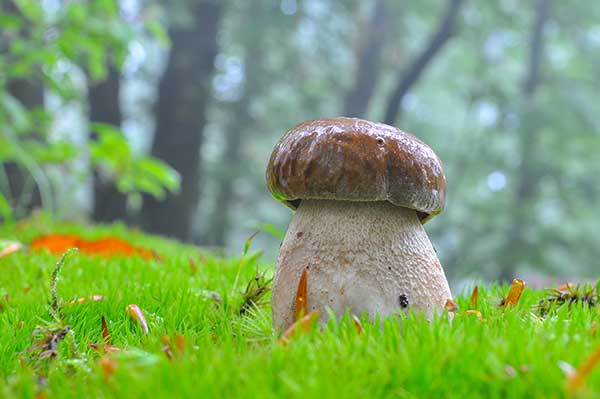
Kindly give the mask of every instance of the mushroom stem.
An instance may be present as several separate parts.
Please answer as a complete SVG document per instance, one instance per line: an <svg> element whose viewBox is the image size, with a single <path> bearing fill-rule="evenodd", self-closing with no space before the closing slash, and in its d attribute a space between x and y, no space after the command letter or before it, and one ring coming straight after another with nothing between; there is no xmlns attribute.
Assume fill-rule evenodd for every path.
<svg viewBox="0 0 600 399"><path fill-rule="evenodd" d="M426 233L414 210L395 206L387 202L366 202L319 200L303 200L292 220L280 249L273 285L273 320L275 328L283 330L294 322L294 294L304 269L308 269L307 296L308 311L317 310L325 318L327 306L339 316L346 311L359 315L367 312L371 320L375 320L376 315L386 316L411 309L425 313L428 318L442 311L446 300L452 297L444 272Z"/></svg>

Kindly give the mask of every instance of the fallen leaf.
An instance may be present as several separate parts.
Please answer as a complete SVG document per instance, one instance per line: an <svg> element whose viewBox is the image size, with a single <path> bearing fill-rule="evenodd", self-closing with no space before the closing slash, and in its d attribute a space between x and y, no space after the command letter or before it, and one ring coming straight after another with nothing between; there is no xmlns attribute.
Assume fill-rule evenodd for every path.
<svg viewBox="0 0 600 399"><path fill-rule="evenodd" d="M15 241L3 241L1 242L0 243L0 248L2 248L0 251L0 258L1 258L16 252L22 249L24 245L19 242Z"/></svg>
<svg viewBox="0 0 600 399"><path fill-rule="evenodd" d="M94 343L91 341L89 341L89 346L94 350L98 352L105 353L112 353L121 351L121 348L114 346L106 344L98 344Z"/></svg>
<svg viewBox="0 0 600 399"><path fill-rule="evenodd" d="M126 310L129 315L134 322L140 325L141 328L144 334L148 334L149 330L148 331L148 326L143 313L139 307L135 304L131 304L127 306Z"/></svg>
<svg viewBox="0 0 600 399"><path fill-rule="evenodd" d="M195 261L190 256L189 260L189 264L191 273L192 276L196 275L198 271L198 267Z"/></svg>
<svg viewBox="0 0 600 399"><path fill-rule="evenodd" d="M76 304L80 304L85 302L86 301L91 301L95 302L97 301L101 301L105 298L104 297L103 295L91 295L86 298L85 297L81 297L77 299L72 300L69 302L69 306L72 306Z"/></svg>
<svg viewBox="0 0 600 399"><path fill-rule="evenodd" d="M181 335L175 335L174 339L175 343L175 348L177 349L178 353L184 353L186 349L187 345L186 344L186 340L185 336Z"/></svg>
<svg viewBox="0 0 600 399"><path fill-rule="evenodd" d="M171 340L169 336L167 335L163 335L160 340L163 345L161 349L162 352L165 353L166 357L170 360L174 359L173 358L173 353L171 347Z"/></svg>
<svg viewBox="0 0 600 399"><path fill-rule="evenodd" d="M118 255L127 256L131 256L135 255L145 259L158 259L157 255L152 251L147 249L135 247L122 239L114 237L107 237L96 240L88 240L74 235L53 234L35 238L30 245L31 249L36 250L41 250L45 249L54 254L61 254L71 248L78 248L80 252L89 255L97 255L107 258Z"/></svg>
<svg viewBox="0 0 600 399"><path fill-rule="evenodd" d="M468 310L464 312L466 313L464 314L468 315L472 315L476 316L479 320L479 321L483 321L483 317L481 312L476 310Z"/></svg>
<svg viewBox="0 0 600 399"><path fill-rule="evenodd" d="M478 285L475 285L474 289L473 289L470 301L471 305L471 307L476 308L477 308L478 304L479 290Z"/></svg>
<svg viewBox="0 0 600 399"><path fill-rule="evenodd" d="M298 284L295 300L295 319L297 320L304 316L304 315L308 314L307 301L307 269L305 268L302 274Z"/></svg>
<svg viewBox="0 0 600 399"><path fill-rule="evenodd" d="M352 317L354 326L357 331L358 334L361 335L363 334L363 328L359 318L355 315L353 313Z"/></svg>
<svg viewBox="0 0 600 399"><path fill-rule="evenodd" d="M101 326L102 336L106 344L110 344L111 343L111 339L106 320L104 314L102 314L101 317Z"/></svg>
<svg viewBox="0 0 600 399"><path fill-rule="evenodd" d="M101 366L105 379L107 379L111 377L115 372L117 367L117 363L115 359L111 357L104 355L106 356L101 357L99 361L100 366Z"/></svg>
<svg viewBox="0 0 600 399"><path fill-rule="evenodd" d="M514 367L510 366L511 365L506 365L504 368L504 370L507 376L511 378L513 378L515 377L517 373Z"/></svg>
<svg viewBox="0 0 600 399"><path fill-rule="evenodd" d="M572 288L573 284L569 282L569 283L562 284L562 285L556 288L558 291L562 291L564 292L568 291Z"/></svg>
<svg viewBox="0 0 600 399"><path fill-rule="evenodd" d="M120 348L111 345L111 339L106 320L104 314L101 315L101 331L103 339L104 344L96 344L89 340L89 346L93 349L99 352L109 353L116 352L120 351Z"/></svg>
<svg viewBox="0 0 600 399"><path fill-rule="evenodd" d="M46 249L50 252L57 255L62 254L68 250L68 249L78 247L79 241L80 241L79 237L72 235L66 235L54 234L52 235L48 235L35 238L30 244L30 248L33 250L41 250Z"/></svg>
<svg viewBox="0 0 600 399"><path fill-rule="evenodd" d="M512 306L516 305L520 298L522 293L526 287L526 283L520 279L514 279L508 294L504 302L504 309L510 305Z"/></svg>
<svg viewBox="0 0 600 399"><path fill-rule="evenodd" d="M458 309L458 305L452 300L454 299L447 299L447 300L444 307L449 312L456 312Z"/></svg>
<svg viewBox="0 0 600 399"><path fill-rule="evenodd" d="M598 346L590 356L586 359L584 361L580 367L576 369L574 373L567 377L567 390L570 394L581 388L585 383L587 378L598 364L600 361L600 346Z"/></svg>
<svg viewBox="0 0 600 399"><path fill-rule="evenodd" d="M306 333L310 331L311 327L316 324L321 314L317 311L314 311L309 313L291 325L283 334L278 343L285 346L289 343L289 341L295 337L298 330L302 333Z"/></svg>

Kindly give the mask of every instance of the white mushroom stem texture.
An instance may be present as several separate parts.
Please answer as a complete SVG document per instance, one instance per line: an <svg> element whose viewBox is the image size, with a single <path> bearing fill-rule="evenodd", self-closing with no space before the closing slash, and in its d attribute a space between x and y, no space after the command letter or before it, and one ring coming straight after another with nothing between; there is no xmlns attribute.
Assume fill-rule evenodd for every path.
<svg viewBox="0 0 600 399"><path fill-rule="evenodd" d="M357 315L367 312L371 320L375 320L376 315L387 316L412 309L418 312L424 312L428 318L442 311L447 300L452 298L446 277L430 241L414 210L396 206L386 202L364 202L321 200L303 200L297 210L289 227L279 253L273 285L272 305L274 327L282 331L294 322L295 293L304 268L308 269L307 294L308 311L319 310L323 322L327 316L326 308L331 308L339 317L347 311Z"/></svg>

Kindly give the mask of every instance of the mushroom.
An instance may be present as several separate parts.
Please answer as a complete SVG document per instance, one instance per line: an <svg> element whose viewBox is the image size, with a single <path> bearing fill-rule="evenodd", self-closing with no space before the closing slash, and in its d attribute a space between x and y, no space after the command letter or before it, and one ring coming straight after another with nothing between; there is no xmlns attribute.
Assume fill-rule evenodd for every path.
<svg viewBox="0 0 600 399"><path fill-rule="evenodd" d="M348 311L357 315L367 312L370 319L405 312L410 308L425 313L428 318L442 311L451 294L443 269L422 224L443 210L446 193L446 182L441 162L430 148L414 136L387 125L354 118L341 117L308 121L289 130L275 145L267 169L267 185L273 196L296 211L281 245L276 264L272 298L273 324L276 329L283 330L294 322L296 288L303 271L307 268L307 311L318 310L324 318L328 307L339 316Z"/></svg>

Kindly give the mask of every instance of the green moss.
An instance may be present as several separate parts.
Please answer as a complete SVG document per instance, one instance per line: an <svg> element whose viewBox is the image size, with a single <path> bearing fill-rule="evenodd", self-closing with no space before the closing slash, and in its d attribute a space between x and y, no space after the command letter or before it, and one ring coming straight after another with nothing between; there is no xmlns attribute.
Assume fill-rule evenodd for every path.
<svg viewBox="0 0 600 399"><path fill-rule="evenodd" d="M363 320L364 334L359 336L348 317L295 339L286 349L279 345L270 325L269 305L239 312L245 298L242 291L258 272L272 274L272 265L262 264L256 253L249 252L240 262L240 258L221 258L181 244L127 230L124 226L54 225L51 221L39 219L0 230L2 239L17 239L27 244L37 234L58 231L93 238L111 234L157 251L163 261L126 258L101 259L71 253L62 268L57 288L64 322L73 332L58 344L59 357L42 364L22 363L19 359L29 357L23 352L32 345L32 331L46 322L59 323L49 316L50 278L58 257L46 253L22 251L0 259L0 397L31 397L41 390L49 397L73 398L90 397L353 397L502 398L506 397L549 398L565 396L564 364L579 365L600 343L593 330L600 317L597 308L580 307L560 308L545 320L534 315L531 309L545 294L527 289L516 307L505 311L497 306L507 287L480 290L479 307L484 319L458 314L450 324L445 316L429 323L417 314L407 317L400 326L394 318L371 324ZM114 374L107 377L99 361L102 355L90 348L89 342L102 343L101 315L107 318L112 344L124 350L113 355ZM163 351L162 336L186 336L186 349L169 360ZM150 332L146 337L130 319L124 308L134 302L144 311ZM600 396L600 370L593 372L582 394L586 397ZM70 300L95 294L103 295L106 299L69 306ZM468 297L458 296L457 301L461 310L468 309ZM240 269L238 290L231 289ZM196 261L197 271L190 267L190 257Z"/></svg>

